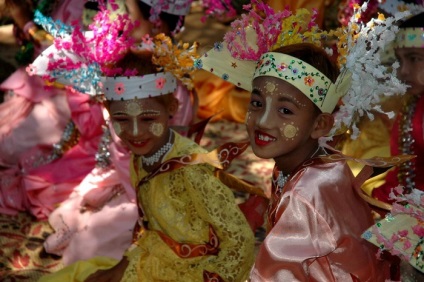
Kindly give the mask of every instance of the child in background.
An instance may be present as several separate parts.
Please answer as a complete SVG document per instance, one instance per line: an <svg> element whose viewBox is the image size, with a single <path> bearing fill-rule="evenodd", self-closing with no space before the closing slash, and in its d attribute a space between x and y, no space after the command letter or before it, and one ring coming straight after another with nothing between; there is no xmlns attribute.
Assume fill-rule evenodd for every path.
<svg viewBox="0 0 424 282"><path fill-rule="evenodd" d="M424 191L424 174L419 172L424 171L424 135L423 131L424 119L424 12L423 12L404 21L400 26L400 31L396 39L395 46L395 53L400 63L400 68L397 74L398 78L410 86L407 91L402 109L397 117L392 129L390 145L392 155L405 154L416 155L417 157L388 172L384 184L372 190L372 196L384 202L391 202L389 195L393 189L400 185L404 186L409 191L416 189Z"/></svg>
<svg viewBox="0 0 424 282"><path fill-rule="evenodd" d="M178 108L178 103L172 93L176 90L177 78L170 72L180 75L179 79L185 82L189 81L188 70L193 69L193 63L189 64L189 58L195 50L185 48L176 50L167 45L168 40L163 34L154 38L144 37L143 43L130 49L116 50L107 54L125 54L123 58L119 58L115 64L106 63L102 69L106 76L102 84L107 100L106 104L114 130L118 136L131 151L130 173L132 183L136 190L140 216L134 244L121 260L104 257L97 257L87 261L79 261L56 273L43 277L40 281L119 281L215 281L219 279L226 281L242 281L246 279L254 257L254 237L246 220L236 205L231 191L214 176L215 167L221 167L220 163L203 149L192 141L183 137L169 128L169 121ZM231 152L227 160L220 160L223 164L242 151L247 145L223 148L219 155L223 157L225 152ZM127 32L115 33L111 31L114 36L125 38L116 43L118 49L121 43L127 44L132 42L126 39ZM163 63L162 71L158 71L158 64ZM159 51L152 51L152 42ZM109 39L114 43L116 38Z"/></svg>
<svg viewBox="0 0 424 282"><path fill-rule="evenodd" d="M180 32L184 24L185 16L189 13L192 0L181 0L173 1L165 0L161 1L141 0L121 0L125 5L126 10L131 19L140 23L134 28L130 35L139 42L146 34L153 36L162 33L170 37L170 41L174 41L174 36ZM170 122L173 128L183 135L187 135L189 126L195 122L196 118L198 99L197 94L194 89L189 90L179 82L177 89L174 95L179 101L179 106L178 110Z"/></svg>
<svg viewBox="0 0 424 282"><path fill-rule="evenodd" d="M378 65L379 61L374 59L377 40L383 40L371 24L365 27L353 21L346 31L335 34L355 37L355 46L349 41L339 46L350 48L339 53L345 55L341 73L319 44L325 33L319 31L313 21L306 23L307 13L300 9L294 16L287 12L275 13L268 7L258 4L259 13L252 9L248 16L233 24L233 30L226 34L225 43L205 54L196 64L205 69L220 75L231 82L252 92L246 120L246 126L254 153L261 158L271 158L276 161L272 179L272 192L267 215L268 225L266 238L261 246L249 281L385 281L389 276L388 263L376 259L376 248L361 238L362 232L373 224L372 213L359 189L366 171L356 179L346 163L347 157L340 154L331 154L321 146L320 138L334 134L341 125L350 126L356 110L369 111L371 105L359 104L359 110L357 100L366 99L372 103L378 101L378 96L372 95L384 93L380 88L392 87L401 93L404 88L399 82L390 80L391 74L381 67L382 74L367 74L369 81L364 82L364 69L361 63L356 64L359 56L366 64ZM373 24L390 34L392 26L380 21ZM340 97L344 98L337 116L332 115ZM364 54L365 45L371 46L369 54ZM379 77L381 84L372 81Z"/></svg>

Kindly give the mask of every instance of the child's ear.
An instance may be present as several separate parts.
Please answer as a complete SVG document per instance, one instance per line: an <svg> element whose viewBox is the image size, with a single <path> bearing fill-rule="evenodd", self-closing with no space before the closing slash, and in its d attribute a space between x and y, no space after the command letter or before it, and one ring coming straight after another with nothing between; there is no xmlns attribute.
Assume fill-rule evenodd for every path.
<svg viewBox="0 0 424 282"><path fill-rule="evenodd" d="M168 110L169 116L174 116L176 113L178 109L179 105L179 104L178 100L174 97L172 97L172 99L168 106Z"/></svg>
<svg viewBox="0 0 424 282"><path fill-rule="evenodd" d="M325 136L329 133L332 128L334 124L334 116L328 113L320 113L317 117L315 121L314 128L311 134L312 139L317 139L321 137Z"/></svg>

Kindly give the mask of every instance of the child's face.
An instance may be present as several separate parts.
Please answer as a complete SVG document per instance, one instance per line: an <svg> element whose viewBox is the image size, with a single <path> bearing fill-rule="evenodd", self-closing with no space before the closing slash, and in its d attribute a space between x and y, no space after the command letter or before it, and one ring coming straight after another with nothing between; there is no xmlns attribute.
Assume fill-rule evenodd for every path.
<svg viewBox="0 0 424 282"><path fill-rule="evenodd" d="M310 147L304 145L311 141L311 137L318 111L310 100L300 91L290 84L280 79L272 77L259 77L253 80L253 90L251 96L251 100L246 117L246 125L253 151L258 157L269 159L272 158L300 156L305 154L297 154L303 150L310 150Z"/></svg>
<svg viewBox="0 0 424 282"><path fill-rule="evenodd" d="M135 155L150 155L156 152L166 142L168 127L169 114L166 107L154 99L150 98L144 99L137 99L121 101L112 101L109 105L109 111L112 124L116 134L117 134Z"/></svg>
<svg viewBox="0 0 424 282"><path fill-rule="evenodd" d="M414 95L419 95L424 94L424 48L396 48L395 51L396 56L400 63L400 67L398 70L398 77L404 82L411 87L408 88L407 92Z"/></svg>

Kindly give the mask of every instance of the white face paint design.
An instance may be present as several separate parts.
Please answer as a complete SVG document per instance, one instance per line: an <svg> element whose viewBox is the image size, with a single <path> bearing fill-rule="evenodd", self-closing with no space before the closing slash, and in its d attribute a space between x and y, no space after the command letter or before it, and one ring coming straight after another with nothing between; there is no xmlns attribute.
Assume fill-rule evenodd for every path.
<svg viewBox="0 0 424 282"><path fill-rule="evenodd" d="M266 97L265 111L263 115L261 117L259 121L259 124L262 125L266 125L266 123L270 114L271 111L272 99L271 97Z"/></svg>
<svg viewBox="0 0 424 282"><path fill-rule="evenodd" d="M125 101L125 112L129 115L135 117L136 117L142 114L143 113L143 109L142 106L137 99L133 99L131 100Z"/></svg>
<svg viewBox="0 0 424 282"><path fill-rule="evenodd" d="M251 116L251 112L248 110L245 117L245 123L246 125L249 121Z"/></svg>
<svg viewBox="0 0 424 282"><path fill-rule="evenodd" d="M164 129L164 128L163 124L159 123L152 123L150 126L149 131L154 135L158 137L163 135Z"/></svg>
<svg viewBox="0 0 424 282"><path fill-rule="evenodd" d="M281 127L280 129L281 135L287 139L285 140L289 140L289 139L293 140L296 135L297 137L297 134L299 130L299 128L295 126L293 122L292 122L289 124L283 123L282 129Z"/></svg>
<svg viewBox="0 0 424 282"><path fill-rule="evenodd" d="M113 121L112 122L112 123L114 130L116 134L117 135L119 136L122 132L121 126L120 126L119 122Z"/></svg>
<svg viewBox="0 0 424 282"><path fill-rule="evenodd" d="M272 93L273 95L276 89L277 89L277 85L274 83L273 82L267 81L265 85L265 88L268 93L272 95Z"/></svg>

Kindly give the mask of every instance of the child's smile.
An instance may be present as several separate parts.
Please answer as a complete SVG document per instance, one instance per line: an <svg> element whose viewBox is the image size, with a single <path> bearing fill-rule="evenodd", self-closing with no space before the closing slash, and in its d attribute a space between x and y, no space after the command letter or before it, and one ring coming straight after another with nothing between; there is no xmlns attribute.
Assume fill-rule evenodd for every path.
<svg viewBox="0 0 424 282"><path fill-rule="evenodd" d="M253 88L250 104L246 118L246 126L249 136L253 152L259 157L268 159L272 158L278 162L295 164L303 161L306 156L310 153L312 147L316 147L316 140L311 137L313 131L315 126L315 120L319 113L313 102L300 91L292 85L278 78L264 76L256 78L253 83Z"/></svg>
<svg viewBox="0 0 424 282"><path fill-rule="evenodd" d="M276 141L277 140L275 137L258 130L256 131L255 132L255 144L259 146L265 146L272 142Z"/></svg>

